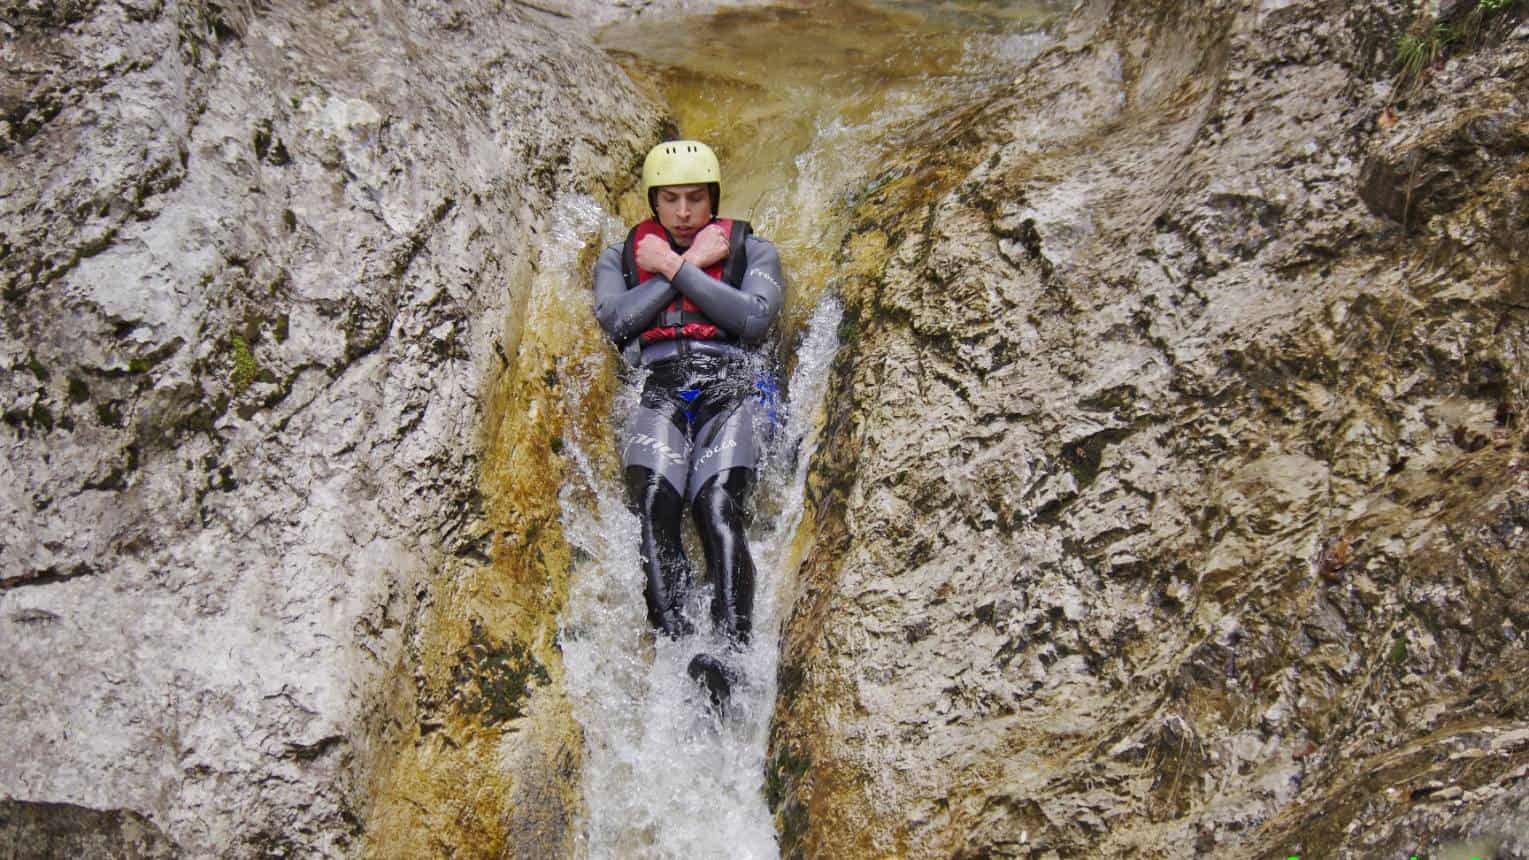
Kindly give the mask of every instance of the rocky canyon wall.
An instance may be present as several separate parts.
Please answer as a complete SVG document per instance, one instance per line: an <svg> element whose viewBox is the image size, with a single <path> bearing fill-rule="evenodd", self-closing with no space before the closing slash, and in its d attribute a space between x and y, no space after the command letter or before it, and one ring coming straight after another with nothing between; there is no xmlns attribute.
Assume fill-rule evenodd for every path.
<svg viewBox="0 0 1529 860"><path fill-rule="evenodd" d="M1464 843L1504 858L1529 854L1529 731L1525 687L1529 260L1529 34L1519 5L1468 32L1475 3L1089 0L1075 10L1061 41L1000 86L900 129L906 148L852 198L836 274L846 313L785 640L767 786L787 857L1388 856ZM580 297L594 215L571 192L613 207L662 118L584 35L605 4L413 0L362 4L0 0L0 705L0 843L23 856L563 856L576 852L581 741L562 689L555 625L571 563L557 517L565 438L603 439L614 374ZM1461 35L1403 79L1397 50L1440 24Z"/></svg>
<svg viewBox="0 0 1529 860"><path fill-rule="evenodd" d="M0 2L0 326L0 651L0 843L23 856L554 856L569 851L580 743L563 701L553 627L566 557L556 526L557 461L551 452L564 414L535 405L559 387L552 351L600 344L585 332L560 333L555 349L539 325L576 284L537 278L549 255L578 254L549 229L558 197L576 191L609 202L659 131L659 114L561 12L513 2L254 3L83 0L79 3Z"/></svg>
<svg viewBox="0 0 1529 860"><path fill-rule="evenodd" d="M1397 46L1442 24L1469 27L1472 3L1420 11L1400 2L1118 2L1081 3L1059 45L1018 71L1010 86L909 129L910 150L850 204L854 221L840 254L847 317L824 438L810 484L813 538L785 639L768 785L787 857L1430 856L1462 842L1482 856L1529 857L1529 717L1526 698L1529 354L1529 30L1511 10L1399 80Z"/></svg>

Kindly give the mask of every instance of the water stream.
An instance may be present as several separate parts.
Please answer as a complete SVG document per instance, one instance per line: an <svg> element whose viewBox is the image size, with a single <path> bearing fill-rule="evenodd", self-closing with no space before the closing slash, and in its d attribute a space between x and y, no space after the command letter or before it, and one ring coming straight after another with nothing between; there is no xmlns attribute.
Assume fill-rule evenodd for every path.
<svg viewBox="0 0 1529 860"><path fill-rule="evenodd" d="M684 670L693 653L718 648L699 592L689 614L702 625L702 634L678 643L654 637L647 629L641 592L637 524L614 477L599 468L601 446L614 445L614 434L566 440L565 454L578 468L561 495L563 527L577 559L573 587L559 627L569 691L587 743L582 779L586 810L579 839L583 855L596 858L773 858L779 855L773 822L764 798L764 762L775 689L778 630L789 609L803 492L840 322L833 261L844 234L840 205L872 180L908 124L952 104L968 103L1050 43L1046 29L1071 3L838 3L737 7L705 15L646 16L603 33L602 40L639 82L672 107L681 135L706 140L718 150L724 169L722 215L748 219L780 248L791 290L772 350L786 394L781 425L760 475L750 541L759 574L754 643L742 661L743 682L725 719L714 717ZM554 220L572 239L616 241L628 225L646 215L646 203L633 194L617 214L604 213L589 199L566 201ZM569 408L581 409L584 389L576 381L605 371L595 366L570 370ZM637 387L626 386L607 425L616 428L636 401ZM699 569L702 557L693 539L691 557Z"/></svg>

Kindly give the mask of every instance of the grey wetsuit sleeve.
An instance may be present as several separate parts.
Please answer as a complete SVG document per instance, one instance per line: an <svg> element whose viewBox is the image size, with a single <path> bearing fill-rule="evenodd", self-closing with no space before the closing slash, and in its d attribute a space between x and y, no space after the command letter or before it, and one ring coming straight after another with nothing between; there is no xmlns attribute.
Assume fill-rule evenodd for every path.
<svg viewBox="0 0 1529 860"><path fill-rule="evenodd" d="M621 246L609 246L600 256L595 266L593 282L595 315L604 332L619 346L647 328L659 312L674 300L677 294L670 282L661 276L654 277L629 290L621 270Z"/></svg>
<svg viewBox="0 0 1529 860"><path fill-rule="evenodd" d="M768 241L750 236L746 248L748 268L738 289L712 278L693 264L686 262L675 275L673 285L694 303L714 322L746 342L753 343L762 341L783 304L785 285L776 248Z"/></svg>

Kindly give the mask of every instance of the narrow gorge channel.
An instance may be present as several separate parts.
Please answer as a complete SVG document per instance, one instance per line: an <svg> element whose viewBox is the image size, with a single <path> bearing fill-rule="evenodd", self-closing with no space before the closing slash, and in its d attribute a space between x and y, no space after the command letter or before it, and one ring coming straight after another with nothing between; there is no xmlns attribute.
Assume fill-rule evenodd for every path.
<svg viewBox="0 0 1529 860"><path fill-rule="evenodd" d="M745 219L779 246L791 286L771 358L783 387L778 427L762 467L750 539L760 576L755 642L741 662L743 681L726 718L718 722L683 669L694 652L720 647L705 631L694 641L653 640L642 615L636 520L625 508L622 488L600 464L616 444L611 433L564 441L576 467L562 493L563 528L574 550L574 574L559 636L574 714L584 729L585 745L580 852L594 858L779 857L776 826L766 795L766 752L775 696L780 627L788 613L811 524L803 524L803 497L842 319L835 270L847 223L847 200L862 191L898 145L899 130L973 105L989 83L1040 52L1052 39L1046 28L1059 18L1061 4L967 5L843 3L798 7L744 7L703 15L646 15L603 31L600 41L673 112L678 136L706 140L719 151L724 171L722 215ZM558 214L566 237L599 233L603 242L619 241L626 225L646 215L644 202L631 195L616 218L582 201L572 201ZM629 385L617 394L607 431L620 424L638 389ZM586 410L590 383L567 386L570 413ZM689 610L693 619L707 617L699 592ZM699 547L692 539L688 555L699 563Z"/></svg>

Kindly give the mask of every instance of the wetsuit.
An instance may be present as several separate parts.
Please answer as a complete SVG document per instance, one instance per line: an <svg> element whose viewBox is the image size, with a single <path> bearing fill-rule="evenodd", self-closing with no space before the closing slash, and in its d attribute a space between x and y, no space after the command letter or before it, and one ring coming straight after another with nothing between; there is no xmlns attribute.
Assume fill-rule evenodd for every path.
<svg viewBox="0 0 1529 860"><path fill-rule="evenodd" d="M747 267L737 287L719 280L686 261L671 281L658 274L630 288L622 270L622 245L604 250L594 270L594 302L597 321L631 364L649 369L639 405L624 432L622 457L629 499L640 519L648 621L673 638L693 631L682 610L693 576L679 538L685 504L691 505L706 556L708 576L714 588L711 611L716 628L737 645L746 642L750 633L755 573L743 531L744 513L761 450L770 386L758 351L785 298L777 251L770 242L751 235L744 241ZM660 315L679 298L689 299L727 338L700 340L682 337L642 344L639 335L652 328Z"/></svg>

